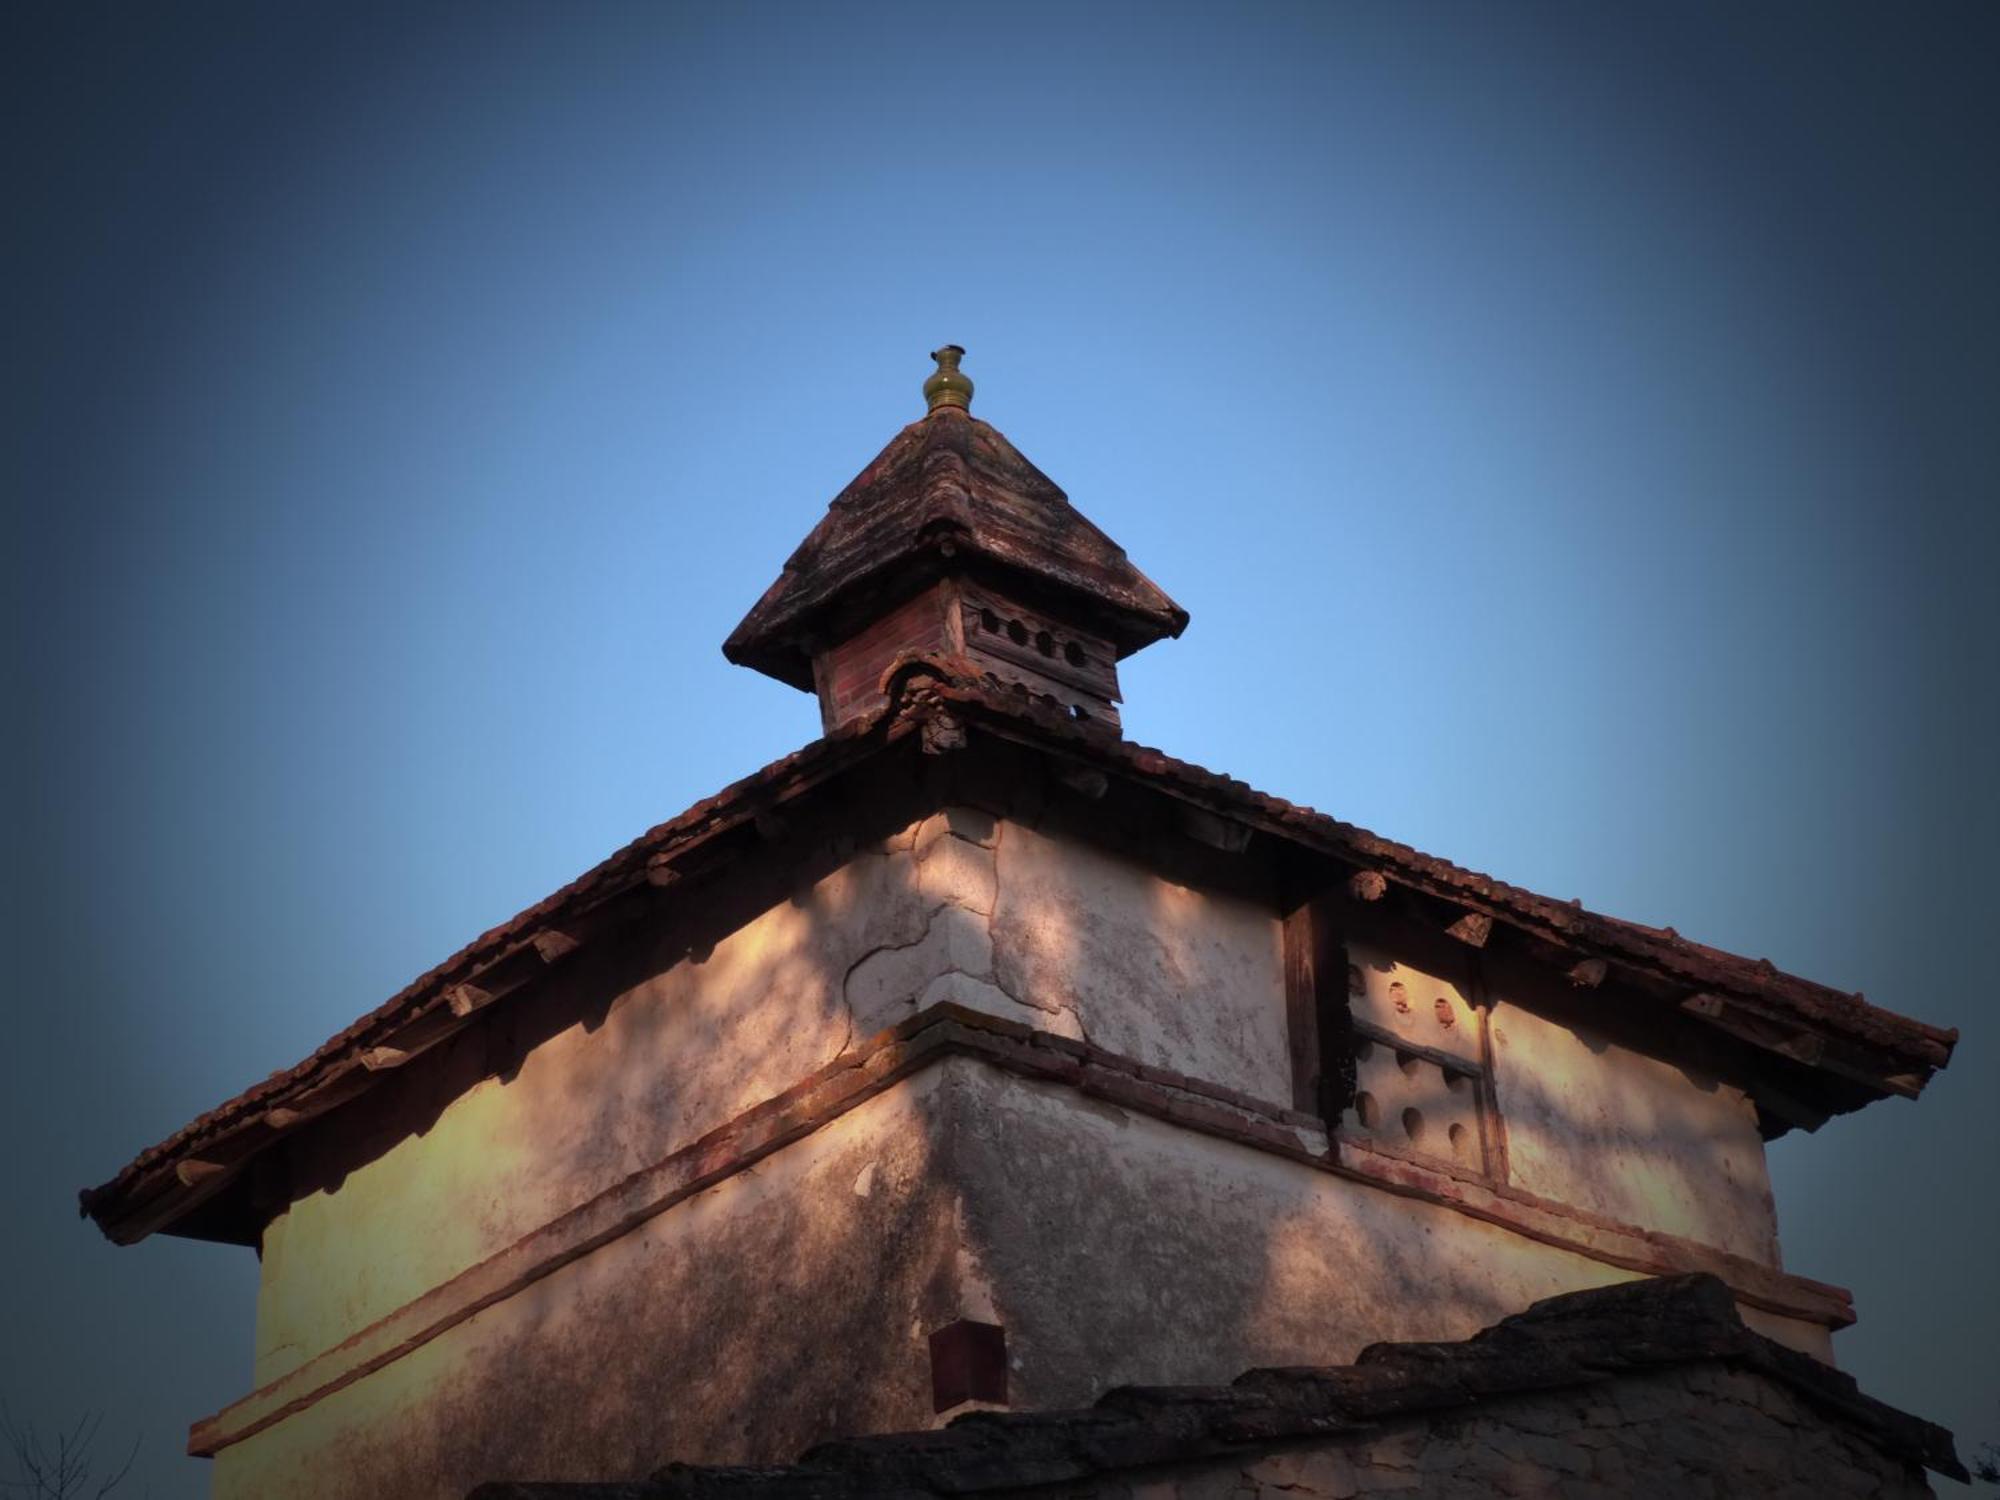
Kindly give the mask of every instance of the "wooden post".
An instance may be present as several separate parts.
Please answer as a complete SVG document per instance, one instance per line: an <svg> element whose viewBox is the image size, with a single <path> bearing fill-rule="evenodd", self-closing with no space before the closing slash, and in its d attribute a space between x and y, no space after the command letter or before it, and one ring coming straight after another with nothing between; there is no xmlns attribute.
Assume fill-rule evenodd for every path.
<svg viewBox="0 0 2000 1500"><path fill-rule="evenodd" d="M1333 902L1323 895L1305 902L1285 917L1283 935L1288 1038L1292 1076L1292 1108L1319 1115L1331 1130L1352 1099L1355 1083L1353 1038L1347 991L1347 957Z"/></svg>

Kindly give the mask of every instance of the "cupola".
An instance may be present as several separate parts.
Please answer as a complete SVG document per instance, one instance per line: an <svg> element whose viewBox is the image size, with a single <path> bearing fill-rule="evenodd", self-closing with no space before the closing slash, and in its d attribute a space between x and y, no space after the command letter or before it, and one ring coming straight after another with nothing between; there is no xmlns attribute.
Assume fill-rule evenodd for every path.
<svg viewBox="0 0 2000 1500"><path fill-rule="evenodd" d="M964 349L951 344L933 353L938 369L923 383L928 412L899 433L839 495L724 645L725 657L817 695L829 731L881 706L883 677L904 655L935 654L963 657L992 679L1055 702L1073 717L1118 729L1118 661L1156 640L1181 634L1189 615L1128 560L1123 550L1072 506L1064 492L1019 453L999 431L969 413L974 384L959 368Z"/></svg>

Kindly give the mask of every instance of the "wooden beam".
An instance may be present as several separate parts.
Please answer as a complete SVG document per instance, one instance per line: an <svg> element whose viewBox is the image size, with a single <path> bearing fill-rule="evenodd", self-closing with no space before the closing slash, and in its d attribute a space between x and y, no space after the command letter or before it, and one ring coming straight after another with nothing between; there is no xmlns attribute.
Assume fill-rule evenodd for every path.
<svg viewBox="0 0 2000 1500"><path fill-rule="evenodd" d="M444 992L445 1002L452 1015L462 1019L491 1004L498 997L492 992L468 981L450 986Z"/></svg>
<svg viewBox="0 0 2000 1500"><path fill-rule="evenodd" d="M576 951L580 944L577 938L563 931L553 928L545 928L535 932L530 940L537 954L543 962L552 964Z"/></svg>
<svg viewBox="0 0 2000 1500"><path fill-rule="evenodd" d="M1831 1117L1830 1111L1815 1107L1783 1091L1763 1083L1753 1083L1747 1090L1761 1117L1768 1116L1788 1128L1799 1128L1809 1132L1815 1131ZM1768 1139L1782 1132L1773 1129L1764 1138Z"/></svg>
<svg viewBox="0 0 2000 1500"><path fill-rule="evenodd" d="M1481 1063L1446 1051L1400 1037L1393 1032L1356 1019L1352 1024L1355 1038L1430 1062L1445 1072L1475 1078L1483 1072Z"/></svg>
<svg viewBox="0 0 2000 1500"><path fill-rule="evenodd" d="M1821 1071L1839 1076L1881 1093L1915 1097L1922 1083L1908 1074L1886 1075L1869 1066L1854 1048L1831 1042L1820 1033L1780 1018L1767 1016L1730 998L1702 991L1680 1001L1681 1010L1752 1046Z"/></svg>
<svg viewBox="0 0 2000 1500"><path fill-rule="evenodd" d="M1183 806L1180 811L1180 821L1183 832L1197 842L1226 853L1237 854L1247 849L1253 830L1245 824L1190 806Z"/></svg>
<svg viewBox="0 0 2000 1500"><path fill-rule="evenodd" d="M1329 900L1317 898L1302 905L1285 917L1282 934L1285 977L1288 1050L1291 1066L1293 1108L1321 1117L1330 1130L1351 1101L1354 1085L1352 1022L1348 1004L1346 950Z"/></svg>
<svg viewBox="0 0 2000 1500"><path fill-rule="evenodd" d="M1381 899L1387 893L1388 883L1386 877L1376 870L1360 870L1351 876L1347 883L1348 893L1355 899L1365 902L1373 902Z"/></svg>
<svg viewBox="0 0 2000 1500"><path fill-rule="evenodd" d="M1448 935L1474 948L1483 948L1489 939L1492 926L1492 918L1482 913L1467 912L1447 928Z"/></svg>
<svg viewBox="0 0 2000 1500"><path fill-rule="evenodd" d="M182 1186L190 1188L198 1187L228 1174L233 1169L229 1164L191 1157L182 1159L175 1164L174 1175Z"/></svg>
<svg viewBox="0 0 2000 1500"><path fill-rule="evenodd" d="M1095 767L1081 766L1063 766L1055 771L1055 779L1061 784L1089 800L1099 800L1105 795L1109 784L1107 774Z"/></svg>
<svg viewBox="0 0 2000 1500"><path fill-rule="evenodd" d="M1608 965L1602 958L1588 958L1579 962L1567 972L1571 985L1581 988L1597 988L1602 984L1608 973Z"/></svg>

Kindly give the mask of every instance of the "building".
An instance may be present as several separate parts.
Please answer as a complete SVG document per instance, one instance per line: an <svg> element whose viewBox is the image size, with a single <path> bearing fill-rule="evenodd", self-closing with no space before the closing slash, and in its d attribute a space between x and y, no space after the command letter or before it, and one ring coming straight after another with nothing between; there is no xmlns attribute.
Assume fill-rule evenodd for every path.
<svg viewBox="0 0 2000 1500"><path fill-rule="evenodd" d="M824 736L665 823L434 969L306 1058L145 1151L82 1206L119 1243L163 1232L256 1247L262 1261L254 1391L192 1429L220 1496L460 1496L484 1480L636 1480L667 1462L773 1465L827 1439L929 1428L965 1410L1065 1411L1120 1386L1210 1385L1262 1367L1339 1367L1384 1339L1490 1350L1530 1304L1665 1275L1664 1302L1613 1290L1585 1302L1588 1319L1681 1309L1702 1380L1767 1377L1824 1415L1834 1332L1854 1319L1848 1293L1784 1271L1762 1143L1890 1095L1917 1096L1957 1037L1751 960L1502 884L1123 739L1117 663L1186 626L1187 616L992 427L969 414L971 387L949 347L925 388L929 408L843 491L723 648L730 658L818 696ZM1957 1461L1936 1430L1860 1405L1831 1418L1830 1453L1862 1431L1902 1484ZM794 1474L676 1479L685 1484L821 1484ZM952 1434L1027 1430L996 1416Z"/></svg>

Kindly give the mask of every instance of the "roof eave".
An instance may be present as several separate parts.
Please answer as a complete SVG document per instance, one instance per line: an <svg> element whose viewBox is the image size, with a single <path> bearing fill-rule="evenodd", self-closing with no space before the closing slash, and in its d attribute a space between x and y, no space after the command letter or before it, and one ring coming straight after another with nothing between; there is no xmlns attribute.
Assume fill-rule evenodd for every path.
<svg viewBox="0 0 2000 1500"><path fill-rule="evenodd" d="M1376 880L1541 942L1587 965L1627 971L1677 995L1676 1015L1706 1024L1769 1056L1780 1075L1839 1079L1815 1106L1822 1118L1892 1095L1914 1098L1952 1056L1957 1030L1931 1027L1750 960L1732 959L1734 972L1703 964L1642 929L1479 876L1145 747L1089 730L1017 693L1000 694L953 676L963 668L917 658L898 665L889 703L661 824L568 886L486 934L325 1044L305 1061L247 1090L146 1151L108 1182L79 1194L82 1211L118 1244L163 1232L239 1240L224 1219L190 1229L198 1212L237 1188L244 1168L269 1144L370 1089L377 1078L440 1042L567 950L579 920L639 886L667 887L703 856L703 847L923 727L906 691L923 679L924 713L945 711L998 737L1096 769L1322 856L1354 880ZM1799 1011L1798 1000L1809 991L1866 1026L1867 1036ZM1781 1128L1815 1120L1780 1117Z"/></svg>

